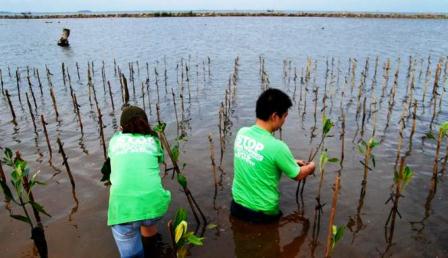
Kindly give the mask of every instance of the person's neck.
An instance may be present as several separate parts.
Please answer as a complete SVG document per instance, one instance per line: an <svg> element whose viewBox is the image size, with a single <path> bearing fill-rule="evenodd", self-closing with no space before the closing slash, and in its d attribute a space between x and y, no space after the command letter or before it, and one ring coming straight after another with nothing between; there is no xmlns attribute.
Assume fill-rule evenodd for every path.
<svg viewBox="0 0 448 258"><path fill-rule="evenodd" d="M268 132L273 133L275 131L273 126L272 125L269 121L264 121L260 119L257 118L256 121L256 125L263 129L267 130Z"/></svg>

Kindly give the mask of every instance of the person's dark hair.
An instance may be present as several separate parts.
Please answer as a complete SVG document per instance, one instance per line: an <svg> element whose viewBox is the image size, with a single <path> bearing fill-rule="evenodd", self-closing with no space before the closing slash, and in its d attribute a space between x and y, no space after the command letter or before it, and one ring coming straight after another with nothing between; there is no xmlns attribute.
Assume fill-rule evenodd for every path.
<svg viewBox="0 0 448 258"><path fill-rule="evenodd" d="M127 133L147 135L151 135L156 136L156 134L151 128L149 124L148 119L145 112L141 108L134 106L128 106L123 109L120 120L120 124L122 128L122 133Z"/></svg>
<svg viewBox="0 0 448 258"><path fill-rule="evenodd" d="M256 117L264 121L268 121L270 116L274 113L277 113L277 115L282 116L285 114L292 105L292 101L287 94L280 90L272 88L269 88L260 95L256 103Z"/></svg>
<svg viewBox="0 0 448 258"><path fill-rule="evenodd" d="M130 133L135 134L150 135L155 136L157 135L151 128L147 120L141 117L133 117L129 122L122 126L122 133Z"/></svg>

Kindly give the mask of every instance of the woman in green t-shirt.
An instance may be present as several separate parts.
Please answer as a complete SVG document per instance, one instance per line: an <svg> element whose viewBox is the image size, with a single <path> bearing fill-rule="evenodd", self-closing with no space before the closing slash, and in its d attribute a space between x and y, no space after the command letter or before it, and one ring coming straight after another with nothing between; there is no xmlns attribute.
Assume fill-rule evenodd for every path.
<svg viewBox="0 0 448 258"><path fill-rule="evenodd" d="M108 225L111 226L114 238L120 253L121 257L143 257L144 253L141 237L154 237L157 233L156 224L167 211L171 198L171 193L163 188L160 173L159 164L164 161L164 154L156 133L151 129L145 112L140 108L130 105L123 110L120 120L121 131L116 132L110 141L108 151L111 168L110 180L111 184L109 200L108 217Z"/></svg>

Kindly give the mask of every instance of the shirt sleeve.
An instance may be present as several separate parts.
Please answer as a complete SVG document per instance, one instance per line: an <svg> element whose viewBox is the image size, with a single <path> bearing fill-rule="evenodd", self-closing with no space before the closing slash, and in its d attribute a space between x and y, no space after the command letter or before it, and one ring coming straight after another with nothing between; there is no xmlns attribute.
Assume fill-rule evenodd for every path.
<svg viewBox="0 0 448 258"><path fill-rule="evenodd" d="M277 151L277 153L275 157L275 161L276 165L279 169L280 170L290 178L293 179L297 177L300 171L300 166L298 165L289 148L284 142L280 142L280 145Z"/></svg>

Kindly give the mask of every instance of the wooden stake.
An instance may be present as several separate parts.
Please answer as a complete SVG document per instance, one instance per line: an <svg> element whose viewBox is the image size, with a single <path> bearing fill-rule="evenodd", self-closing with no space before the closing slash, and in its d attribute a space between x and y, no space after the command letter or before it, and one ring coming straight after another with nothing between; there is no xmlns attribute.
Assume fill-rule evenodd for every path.
<svg viewBox="0 0 448 258"><path fill-rule="evenodd" d="M112 108L113 112L115 111L114 104L113 95L112 93L110 81L107 81L109 92L110 97L111 101Z"/></svg>
<svg viewBox="0 0 448 258"><path fill-rule="evenodd" d="M59 115L58 111L57 106L55 95L53 88L54 87L50 87L50 93L53 105L55 111L56 119L57 120L59 119Z"/></svg>
<svg viewBox="0 0 448 258"><path fill-rule="evenodd" d="M99 128L101 143L103 148L104 160L107 160L107 153L105 141L104 133L103 129L104 127L102 119L102 115L101 111L98 106L98 112Z"/></svg>
<svg viewBox="0 0 448 258"><path fill-rule="evenodd" d="M34 130L37 135L37 128L36 126L34 114L33 115L31 104L29 100L28 94L26 91L26 97L29 110L30 116L31 116L34 129Z"/></svg>
<svg viewBox="0 0 448 258"><path fill-rule="evenodd" d="M218 182L216 172L216 168L215 157L213 141L212 136L213 135L209 134L208 138L210 146L210 156L212 169L212 173L214 182L214 197L213 195L214 203L215 203L217 195L217 190Z"/></svg>
<svg viewBox="0 0 448 258"><path fill-rule="evenodd" d="M45 122L43 114L41 114L41 123L43 127L45 136L46 138L47 145L49 150L49 154L50 156L49 161L51 164L52 156L52 150L50 142L48 135L47 129L46 127L47 123Z"/></svg>
<svg viewBox="0 0 448 258"><path fill-rule="evenodd" d="M16 117L12 103L10 97L10 95L7 89L5 91L8 102L10 109L13 119L13 123L16 124L17 124L16 121Z"/></svg>

